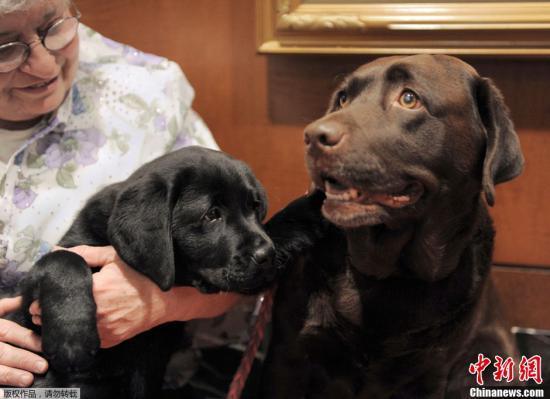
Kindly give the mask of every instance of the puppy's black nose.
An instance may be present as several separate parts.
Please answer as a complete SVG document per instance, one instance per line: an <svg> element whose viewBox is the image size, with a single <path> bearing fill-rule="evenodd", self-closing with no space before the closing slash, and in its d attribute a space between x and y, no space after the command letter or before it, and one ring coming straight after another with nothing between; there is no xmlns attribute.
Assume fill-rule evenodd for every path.
<svg viewBox="0 0 550 399"><path fill-rule="evenodd" d="M322 121L320 122L315 122L306 127L305 132L305 145L316 145L322 148L328 148L337 146L342 140L345 135L344 125L333 121Z"/></svg>
<svg viewBox="0 0 550 399"><path fill-rule="evenodd" d="M259 265L264 265L270 262L271 262L272 259L275 253L273 246L267 243L266 243L255 250L252 256L255 263Z"/></svg>

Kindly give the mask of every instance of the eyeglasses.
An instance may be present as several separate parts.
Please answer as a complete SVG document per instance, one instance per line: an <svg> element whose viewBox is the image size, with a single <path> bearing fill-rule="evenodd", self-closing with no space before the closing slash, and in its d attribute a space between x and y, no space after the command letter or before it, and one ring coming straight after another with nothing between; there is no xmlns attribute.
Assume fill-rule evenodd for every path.
<svg viewBox="0 0 550 399"><path fill-rule="evenodd" d="M75 37L77 33L79 21L81 14L77 9L75 15L70 17L66 17L58 20L44 32L39 35L39 39L30 43L18 42L12 42L0 45L0 73L9 72L16 69L24 63L28 58L31 52L31 44L39 40L45 48L50 51L59 51L66 47Z"/></svg>

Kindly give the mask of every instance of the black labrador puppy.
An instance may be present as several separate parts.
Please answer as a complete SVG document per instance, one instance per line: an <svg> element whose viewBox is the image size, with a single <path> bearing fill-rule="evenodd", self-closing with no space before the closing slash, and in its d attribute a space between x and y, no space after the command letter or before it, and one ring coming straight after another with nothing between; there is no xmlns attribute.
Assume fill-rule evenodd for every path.
<svg viewBox="0 0 550 399"><path fill-rule="evenodd" d="M89 200L59 244L66 247L82 244L96 246L113 245L124 261L153 280L164 291L176 285L194 286L204 292L233 291L250 295L266 287L274 277L271 259L274 252L273 244L261 225L267 209L266 195L263 188L246 165L223 153L199 147L188 147L161 157L141 167L125 181L108 186ZM171 353L181 338L183 323L172 323L160 326L126 341L111 349L99 349L99 339L96 327L96 307L93 299L91 271L82 258L68 251L57 251L44 256L31 270L21 283L25 310L35 298L41 302L43 351L51 366L47 374L36 378L34 387L80 387L83 399L116 398L157 398L166 364ZM20 312L17 316L21 323L36 330L27 312Z"/></svg>
<svg viewBox="0 0 550 399"><path fill-rule="evenodd" d="M488 357L516 355L514 342L499 316L490 276L494 232L487 205L494 205L494 185L514 178L522 171L523 161L518 139L500 93L488 79L480 77L472 67L451 56L419 56L382 58L365 65L349 75L333 95L326 115L308 126L305 131L307 165L317 191L290 204L268 223L267 229L277 248L277 262L288 265L275 299L273 336L267 361L264 398L468 398L468 388L475 385L475 376L468 374L469 363L475 363L479 352ZM485 373L486 385L492 385L492 370Z"/></svg>

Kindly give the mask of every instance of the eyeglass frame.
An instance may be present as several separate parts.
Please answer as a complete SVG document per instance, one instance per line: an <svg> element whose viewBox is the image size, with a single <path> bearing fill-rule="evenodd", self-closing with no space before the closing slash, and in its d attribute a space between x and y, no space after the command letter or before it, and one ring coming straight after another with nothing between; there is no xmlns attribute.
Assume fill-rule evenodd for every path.
<svg viewBox="0 0 550 399"><path fill-rule="evenodd" d="M5 48L16 45L22 45L26 46L25 56L24 56L19 64L11 69L0 73L6 73L11 72L15 70L25 63L28 59L31 53L32 49L31 45L35 43L40 42L44 48L50 52L56 52L61 50L68 46L68 45L76 36L80 19L82 15L78 9L73 2L72 6L74 9L74 15L69 16L61 18L56 21L50 26L42 33L38 32L38 38L30 42L16 41L11 42L0 45L0 51ZM68 20L73 18L77 20L75 35L66 45L56 50L51 50L46 46L45 41L49 33L52 29Z"/></svg>

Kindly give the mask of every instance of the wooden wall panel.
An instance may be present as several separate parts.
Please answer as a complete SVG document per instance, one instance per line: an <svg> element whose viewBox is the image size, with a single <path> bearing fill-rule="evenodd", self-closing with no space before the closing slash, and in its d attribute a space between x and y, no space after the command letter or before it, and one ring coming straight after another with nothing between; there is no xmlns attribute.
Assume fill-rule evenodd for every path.
<svg viewBox="0 0 550 399"><path fill-rule="evenodd" d="M306 124L323 114L331 91L339 77L373 58L362 56L265 56L256 53L255 34L255 9L253 0L75 0L83 13L83 21L111 38L172 59L180 64L197 92L194 106L210 127L222 149L248 162L267 189L273 213L293 198L303 193L309 184L304 164L302 131ZM497 188L496 205L492 211L497 226L496 264L539 266L539 269L495 269L497 287L515 324L526 326L549 326L547 314L550 287L546 268L550 267L550 156L550 59L468 58L469 62L484 76L492 77L503 92L518 130L527 161L525 173L518 179Z"/></svg>
<svg viewBox="0 0 550 399"><path fill-rule="evenodd" d="M550 271L541 268L527 269L519 267L504 267L496 266L493 270L492 274L495 285L500 298L500 304L509 324L513 326L542 329L550 332L550 319L549 315L550 303L550 295L549 291L550 283Z"/></svg>

